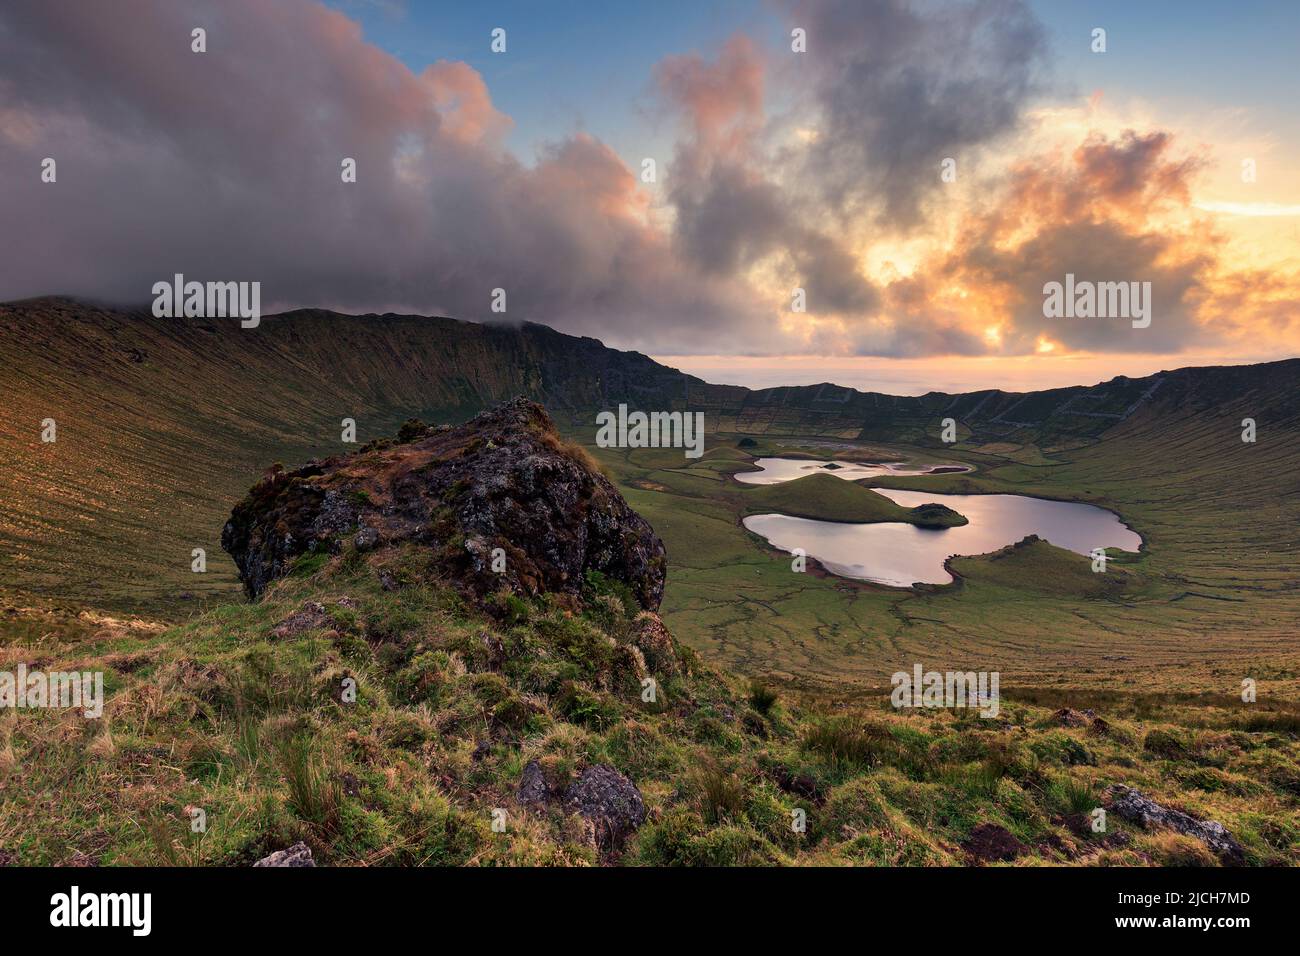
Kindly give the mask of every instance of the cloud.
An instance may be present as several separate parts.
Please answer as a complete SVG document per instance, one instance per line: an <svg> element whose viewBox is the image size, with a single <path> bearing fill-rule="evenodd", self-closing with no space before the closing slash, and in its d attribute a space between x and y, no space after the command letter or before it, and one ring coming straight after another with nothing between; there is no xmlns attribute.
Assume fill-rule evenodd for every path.
<svg viewBox="0 0 1300 956"><path fill-rule="evenodd" d="M761 266L781 289L771 294L771 301L788 300L793 287L806 289L812 314L865 316L873 312L879 298L872 284L862 275L856 259L841 240L816 227L816 210L802 204L772 173L779 164L763 143L768 128L763 109L765 68L753 42L739 34L728 41L712 64L697 55L668 57L654 71L665 102L681 119L682 131L669 174L668 198L675 215L674 238L682 257L709 274L742 274Z"/></svg>
<svg viewBox="0 0 1300 956"><path fill-rule="evenodd" d="M940 192L939 167L942 159L990 145L1017 127L1045 50L1042 32L1025 4L1011 0L981 0L935 9L895 0L871 4L832 2L780 4L789 25L807 30L808 53L777 50L767 60L747 37L731 37L713 62L696 54L668 57L655 72L662 98L680 117L681 132L666 189L677 249L709 274L746 274L777 300L795 286L806 289L810 322L785 321L799 348L912 355L934 351L983 352L990 346L961 316L935 308L916 290L893 289L891 307L883 310L881 287L864 273L862 249L881 233L910 231L926 225L926 198ZM767 80L775 70L788 100L781 115L767 116Z"/></svg>
<svg viewBox="0 0 1300 956"><path fill-rule="evenodd" d="M1206 211L1234 216L1255 217L1291 217L1300 216L1300 204L1285 204L1266 202L1241 202L1204 200L1196 203L1196 208Z"/></svg>
<svg viewBox="0 0 1300 956"><path fill-rule="evenodd" d="M909 229L924 225L926 198L935 194L939 165L945 157L960 158L1016 129L1029 98L1039 90L1039 75L1046 53L1045 31L1022 0L986 0L938 5L892 0L863 4L858 0L786 0L781 4L790 26L806 29L808 50L799 60L799 73L806 73L811 91L799 104L819 133L803 157L803 177L815 183L825 205L844 219L872 216L892 229Z"/></svg>
<svg viewBox="0 0 1300 956"><path fill-rule="evenodd" d="M481 76L465 63L439 61L418 74L366 41L348 17L306 0L230 0L219 5L181 0L127 0L113 4L17 0L0 8L0 167L0 202L7 228L24 237L8 255L0 299L59 292L146 303L153 283L178 271L197 279L261 280L265 305L436 312L489 321L493 288L507 289L508 319L549 322L569 331L607 336L629 345L724 346L741 335L764 341L753 291L725 270L699 270L680 261L667 235L646 216L648 199L622 161L598 140L582 134L548 143L534 165L523 165L500 145L511 121L495 108ZM48 155L58 162L57 184L39 182L40 161ZM344 156L357 160L358 182L345 185L339 173ZM207 53L190 51L192 27L207 29Z"/></svg>
<svg viewBox="0 0 1300 956"><path fill-rule="evenodd" d="M1174 156L1168 133L1128 131L1114 139L1091 134L1070 155L1025 157L1011 172L996 205L967 217L956 240L911 280L889 290L890 303L914 319L931 310L960 308L966 322L959 329L976 331L981 321L997 331L981 340L962 334L951 345L954 352L968 351L976 341L982 351L1006 354L1030 354L1045 344L1076 350L1120 352L1177 352L1205 342L1212 334L1200 313L1217 256L1217 239L1199 220L1176 215L1188 208L1192 179L1204 164L1198 156ZM1043 316L1044 284L1064 281L1068 272L1079 282L1151 282L1152 321L1149 328L1136 329L1123 318L1051 318Z"/></svg>
<svg viewBox="0 0 1300 956"><path fill-rule="evenodd" d="M778 0L787 24L807 29L808 53L765 47L738 33L712 54L667 55L653 70L654 87L676 131L672 160L654 195L611 148L590 133L560 134L525 163L504 146L513 121L498 109L482 76L465 62L438 61L417 72L364 40L357 22L312 0L117 0L8 0L0 6L0 198L9 234L0 300L58 292L135 303L148 302L152 284L180 272L193 279L261 280L263 308L316 306L346 310L439 313L483 321L530 320L647 351L678 354L810 352L893 356L1027 354L1040 350L1174 351L1260 330L1293 336L1300 279L1230 271L1209 217L1197 214L1193 185L1207 157L1179 151L1170 132L1146 129L1109 136L1086 132L1056 151L1021 156L1023 128L1042 87L1044 31L1021 0L934 3ZM1107 321L1044 319L1041 287L1069 272L1084 281L1151 281L1157 309L1149 330ZM939 185L939 163L958 157L968 202ZM918 243L902 272L867 268L901 243ZM39 181L44 156L58 160L57 184ZM807 290L807 315L789 312L794 287ZM207 29L208 53L190 52L193 27ZM495 288L508 292L505 317L489 311ZM357 160L358 182L341 182L342 158Z"/></svg>
<svg viewBox="0 0 1300 956"><path fill-rule="evenodd" d="M667 103L687 118L696 147L713 155L747 158L764 126L764 98L765 68L759 51L751 39L738 33L725 43L715 63L710 63L697 54L667 56L657 64L654 72L660 90Z"/></svg>

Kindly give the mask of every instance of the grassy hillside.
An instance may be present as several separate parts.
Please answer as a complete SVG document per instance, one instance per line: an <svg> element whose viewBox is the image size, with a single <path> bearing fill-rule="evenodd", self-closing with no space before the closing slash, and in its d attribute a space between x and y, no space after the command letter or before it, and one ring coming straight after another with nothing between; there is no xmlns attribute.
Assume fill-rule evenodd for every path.
<svg viewBox="0 0 1300 956"><path fill-rule="evenodd" d="M963 444L947 451L947 459L976 465L975 474L867 479L867 484L951 493L1006 492L1093 503L1116 512L1145 539L1141 555L1113 555L1114 582L1101 589L1083 557L1043 547L1026 556L1011 576L989 559L955 561L956 587L907 591L791 572L789 562L739 526L748 493L713 462L707 467L680 459L669 467L636 451L601 451L607 466L628 488L628 500L654 524L666 543L672 570L663 611L681 638L709 658L739 670L811 687L880 686L892 671L916 661L1016 674L1017 683L1123 689L1132 695L1189 690L1232 695L1249 676L1274 699L1300 701L1300 651L1293 638L1300 616L1300 538L1291 531L1300 526L1300 429L1295 418L1274 417L1253 446L1241 443L1239 423L1252 405L1250 395L1184 416L1138 415L1085 448L1053 451L1051 460L1026 464L1026 449ZM732 470L748 467L737 449ZM895 446L905 457L919 450Z"/></svg>
<svg viewBox="0 0 1300 956"><path fill-rule="evenodd" d="M356 448L415 415L431 422L460 421L496 402L521 394L542 401L556 414L680 391L684 376L635 353L625 353L534 325L492 327L422 316L347 316L307 311L267 317L256 330L202 320L155 319L146 312L124 313L60 298L0 305L0 459L0 597L16 604L53 604L180 616L204 601L229 599L238 592L232 566L220 553L219 532L233 505L263 468L275 460L290 465ZM207 574L191 574L191 550L202 547L210 559ZM57 442L41 443L41 422L49 417L57 421ZM342 443L342 419L355 420L357 447Z"/></svg>
<svg viewBox="0 0 1300 956"><path fill-rule="evenodd" d="M349 317L310 312L267 318L258 330L128 315L59 299L0 306L0 455L0 598L13 605L61 606L180 621L208 604L237 599L239 587L217 540L231 507L265 465L339 453L341 418L356 418L358 443L388 432L413 413L433 422L462 418L494 399L523 392L564 410L559 422L590 447L593 435L585 403L708 407L711 432L705 457L689 461L674 449L592 449L667 543L670 575L663 611L681 640L727 669L816 690L879 689L893 671L917 661L1006 672L1021 686L1086 688L1098 692L1233 694L1246 676L1258 681L1262 700L1300 700L1300 535L1300 360L1237 368L1187 369L1096 386L1014 396L998 392L903 399L829 387L753 391L700 383L642 357L536 327L494 328L421 317ZM1008 492L1095 503L1119 513L1147 542L1141 556L1117 558L1114 584L1083 576L1084 559L1035 548L1013 574L986 559L957 561L958 586L909 592L790 571L790 563L739 524L754 509L869 520L903 510L856 485L825 475L812 495L795 486L743 486L730 477L756 456L786 453L971 464L972 474L873 479L866 483L953 493ZM0 632L21 637L43 626L44 616L12 613L0 621ZM956 416L962 441L950 448L937 441L937 420ZM57 419L59 442L40 443L40 422ZM1257 443L1239 440L1246 416L1258 421ZM191 550L206 549L208 572L191 572Z"/></svg>
<svg viewBox="0 0 1300 956"><path fill-rule="evenodd" d="M231 506L261 469L274 460L290 465L342 451L342 419L355 419L358 444L391 431L413 414L431 422L458 421L496 401L522 394L541 401L568 427L590 425L594 411L626 401L634 407L703 409L710 431L756 436L759 449L792 448L802 454L931 461L951 456L937 438L942 417L957 419L965 459L993 469L991 487L1050 485L1047 494L1090 496L1080 482L1105 486L1126 472L1134 482L1160 478L1181 461L1215 479L1242 466L1252 487L1243 508L1270 507L1295 488L1298 360L1240 369L1194 369L1026 395L998 392L902 398L827 385L757 391L707 384L641 356L534 325L488 326L420 316L346 316L313 310L266 317L255 331L204 320L167 320L56 298L0 305L0 457L0 599L16 605L91 607L175 618L238 592L231 567L218 556L217 536ZM1210 448L1200 430L1206 417L1226 418L1216 440L1228 441L1237 405L1260 422L1261 442L1251 449ZM707 494L707 486L685 487L677 455L638 457L638 470L657 460L677 474L686 494ZM1153 442L1130 452L1110 439L1147 427ZM723 477L728 462L710 454L691 471ZM206 575L190 572L193 548L203 548L211 559ZM59 441L42 444L41 421L57 421ZM1048 474L1064 448L1075 467ZM1267 545L1258 552L1256 566L1273 564ZM654 482L639 470L628 477Z"/></svg>
<svg viewBox="0 0 1300 956"><path fill-rule="evenodd" d="M111 695L103 719L11 711L0 726L0 863L241 865L302 839L322 865L669 864L960 864L1003 859L1029 865L1218 865L1205 843L1169 831L1145 830L1111 813L1104 833L1092 833L1088 817L1112 784L1127 783L1161 802L1225 824L1251 864L1300 864L1300 753L1295 715L1165 701L1157 694L1111 701L1095 715L1054 715L1056 700L1006 701L996 720L965 710L894 711L885 701L827 702L722 677L685 649L644 657L636 642L643 618L616 593L591 582L583 615L575 616L547 598L514 602L504 617L485 617L432 578L427 551L407 549L309 563L274 585L261 603L222 606L168 630L103 619L64 621L35 641L0 645L3 662L38 658L46 669L103 668ZM616 850L598 848L585 821L562 801L522 803L519 784L532 760L555 793L597 764L627 777L644 797L647 820ZM655 702L642 701L643 667L660 682ZM355 703L342 699L344 678L358 682ZM191 829L195 809L205 812L206 832ZM795 810L807 815L803 833L792 827ZM502 809L506 826L495 833L492 814Z"/></svg>

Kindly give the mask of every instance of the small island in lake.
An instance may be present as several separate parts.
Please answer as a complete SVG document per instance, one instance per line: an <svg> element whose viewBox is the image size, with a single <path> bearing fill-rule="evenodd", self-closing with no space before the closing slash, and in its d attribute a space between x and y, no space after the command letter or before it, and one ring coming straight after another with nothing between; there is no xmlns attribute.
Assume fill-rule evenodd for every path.
<svg viewBox="0 0 1300 956"><path fill-rule="evenodd" d="M937 529L962 526L968 524L968 519L958 512L944 505L932 502L919 505L910 510L912 523L921 528Z"/></svg>

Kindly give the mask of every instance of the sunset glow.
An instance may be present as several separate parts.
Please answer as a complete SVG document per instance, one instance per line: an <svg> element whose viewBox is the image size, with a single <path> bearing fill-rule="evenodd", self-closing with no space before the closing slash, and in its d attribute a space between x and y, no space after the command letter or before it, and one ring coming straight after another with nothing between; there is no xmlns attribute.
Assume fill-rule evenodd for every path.
<svg viewBox="0 0 1300 956"><path fill-rule="evenodd" d="M1279 84L1251 47L1274 41L1250 30L1220 34L1210 12L1178 9L1153 45L1150 25L1120 5L1088 13L1108 23L1111 47L1095 52L1086 16L1069 4L778 3L705 24L684 5L669 24L610 21L603 35L613 47L576 45L572 57L619 66L610 91L543 58L533 34L596 29L572 12L541 15L520 8L515 48L527 69L546 70L563 95L543 108L529 80L471 38L484 29L469 13L433 15L417 6L294 1L223 7L220 29L248 44L249 60L291 66L294 85L250 67L215 85L195 77L185 56L132 57L139 38L182 26L184 5L138 3L143 15L132 31L94 4L70 24L57 4L30 20L21 50L0 32L7 95L0 110L0 158L16 168L58 156L65 201L7 178L0 187L7 220L26 237L0 281L0 298L62 293L138 303L157 274L218 272L261 279L268 311L302 306L447 315L481 321L534 321L698 368L706 355L765 356L768 368L802 357L953 362L1004 388L1026 357L1044 360L1033 379L1069 385L1081 368L1160 367L1286 357L1300 351L1300 135L1273 93ZM1069 274L1086 283L1151 283L1152 322L1144 328L1113 318L1045 318L1043 287ZM1197 56L1236 71L1234 91L1165 80L1195 70ZM111 63L109 77L44 84L38 62L54 55L82 71ZM329 184L336 153L356 158L364 205ZM214 245L136 227L140 208L164 208L177 235L220 235ZM491 289L510 287L509 312L491 309ZM221 134L196 135L188 118L199 116ZM791 48L796 28L812 39L806 52ZM93 221L73 223L99 197Z"/></svg>

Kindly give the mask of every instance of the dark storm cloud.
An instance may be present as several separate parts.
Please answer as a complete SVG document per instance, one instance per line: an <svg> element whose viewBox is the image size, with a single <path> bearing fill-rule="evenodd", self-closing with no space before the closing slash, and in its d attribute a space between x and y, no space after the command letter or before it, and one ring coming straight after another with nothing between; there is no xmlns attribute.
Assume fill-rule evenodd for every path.
<svg viewBox="0 0 1300 956"><path fill-rule="evenodd" d="M719 164L695 177L687 174L681 162L674 166L670 196L676 215L675 235L683 253L709 273L732 274L771 254L790 234L790 219L779 190L773 183L755 179L742 167Z"/></svg>

